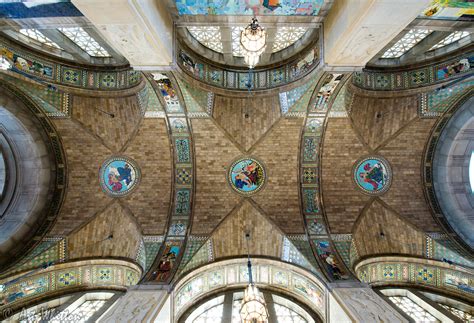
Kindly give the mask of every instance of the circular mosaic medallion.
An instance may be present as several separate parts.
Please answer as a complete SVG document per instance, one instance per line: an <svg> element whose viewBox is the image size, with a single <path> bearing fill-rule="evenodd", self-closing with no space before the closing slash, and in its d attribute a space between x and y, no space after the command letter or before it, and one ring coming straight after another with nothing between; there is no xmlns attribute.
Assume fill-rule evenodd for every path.
<svg viewBox="0 0 474 323"><path fill-rule="evenodd" d="M353 179L358 187L368 194L377 195L382 194L387 191L390 186L392 173L391 172L390 166L384 158L380 157L371 156L359 160L355 165Z"/></svg>
<svg viewBox="0 0 474 323"><path fill-rule="evenodd" d="M123 196L128 194L138 185L140 178L140 172L138 167L134 161L126 157L116 156L108 159L103 163L100 169L99 174L100 183L103 191L112 196Z"/></svg>
<svg viewBox="0 0 474 323"><path fill-rule="evenodd" d="M261 190L265 183L266 179L266 173L263 164L255 159L247 157L239 159L233 162L229 170L228 176L228 180L232 188L237 192L243 195L251 195L256 193Z"/></svg>

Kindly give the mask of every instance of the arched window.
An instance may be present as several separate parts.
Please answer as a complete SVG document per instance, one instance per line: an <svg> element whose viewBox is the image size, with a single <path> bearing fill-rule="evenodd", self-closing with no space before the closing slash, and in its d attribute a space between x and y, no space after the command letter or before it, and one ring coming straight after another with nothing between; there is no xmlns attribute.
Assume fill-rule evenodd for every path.
<svg viewBox="0 0 474 323"><path fill-rule="evenodd" d="M407 317L416 322L450 322L461 319L464 322L471 322L474 318L474 307L466 304L460 301L436 294L427 292L405 289L388 288L381 290L382 294L386 296L389 301L398 311L403 313Z"/></svg>
<svg viewBox="0 0 474 323"><path fill-rule="evenodd" d="M182 317L178 322L189 323L241 323L240 312L240 308L244 292L237 290L233 291L225 292L205 301L196 307L192 308L186 313ZM317 322L316 315L312 314L294 301L283 296L264 290L260 293L265 299L270 317L269 322L276 323L313 323Z"/></svg>
<svg viewBox="0 0 474 323"><path fill-rule="evenodd" d="M116 301L120 293L112 292L90 292L86 293L79 293L65 296L33 306L14 315L10 318L12 322L28 323L39 322L50 322L54 323L65 322L86 322L89 320L95 321L104 314L107 309Z"/></svg>

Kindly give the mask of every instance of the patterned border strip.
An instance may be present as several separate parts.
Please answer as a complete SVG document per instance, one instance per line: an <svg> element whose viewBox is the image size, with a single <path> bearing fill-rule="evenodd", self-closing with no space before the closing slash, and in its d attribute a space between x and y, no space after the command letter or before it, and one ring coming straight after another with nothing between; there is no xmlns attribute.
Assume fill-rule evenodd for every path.
<svg viewBox="0 0 474 323"><path fill-rule="evenodd" d="M455 102L471 89L474 88L474 80L467 80L459 82L456 80L440 88L438 88L429 92L420 93L419 98L419 109L418 113L421 118L435 118L440 116L450 108L454 102Z"/></svg>
<svg viewBox="0 0 474 323"><path fill-rule="evenodd" d="M300 157L300 186L302 201L302 213L304 218L307 234L315 256L318 260L320 267L329 280L349 279L351 275L338 254L330 237L328 228L322 207L321 201L320 182L320 175L321 145L325 121L329 110L334 100L341 88L349 79L351 75L329 74L324 74L321 78L314 92L307 109L306 123L303 130Z"/></svg>
<svg viewBox="0 0 474 323"><path fill-rule="evenodd" d="M237 70L225 69L207 63L194 56L188 51L178 47L178 56L177 61L179 66L187 74L196 79L209 85L230 90L243 91L248 91L247 85L249 82L249 73L244 70ZM319 42L304 54L303 58L299 57L285 65L274 68L257 70L250 74L252 79L251 83L253 86L252 91L257 90L265 90L281 86L298 80L305 76L315 69L319 64Z"/></svg>
<svg viewBox="0 0 474 323"><path fill-rule="evenodd" d="M266 259L252 258L252 276L255 283L259 286L265 287L271 285L272 287L291 295L309 305L312 309L316 310L321 317L325 319L326 288L315 276L293 265ZM246 259L233 259L226 261L222 261L202 267L186 276L177 285L175 289L175 318L177 318L191 306L211 293L213 293L223 288L234 287L245 287L248 283L248 271Z"/></svg>
<svg viewBox="0 0 474 323"><path fill-rule="evenodd" d="M473 256L469 253L470 248L455 232L451 227L445 217L438 202L433 184L433 169L432 164L437 145L439 138L450 119L457 109L462 106L464 102L474 95L474 89L471 88L465 95L452 102L448 111L441 116L433 127L429 140L425 148L423 168L423 174L424 192L430 206L431 212L434 218L437 222L445 231L449 233L448 237L456 244L452 245L457 247L454 251L467 258L471 258Z"/></svg>
<svg viewBox="0 0 474 323"><path fill-rule="evenodd" d="M73 65L60 64L25 51L10 43L3 39L0 39L0 56L2 56L12 65L11 70L36 80L40 82L55 83L67 86L77 87L95 90L121 90L133 87L137 85L141 82L141 73L129 67L121 68L114 71L109 69L100 71L101 66L93 66L89 69L79 69Z"/></svg>
<svg viewBox="0 0 474 323"><path fill-rule="evenodd" d="M185 251L186 241L191 229L192 219L192 210L195 172L194 167L194 153L190 124L185 106L176 81L173 76L169 74L154 73L148 77L153 86L165 109L166 117L173 153L173 171L175 180L173 186L173 198L169 216L167 232L159 253L150 271L145 278L146 281L152 281L165 284L169 284L175 275Z"/></svg>
<svg viewBox="0 0 474 323"><path fill-rule="evenodd" d="M474 51L441 63L413 70L388 73L377 72L368 70L354 73L353 84L361 88L369 90L403 90L427 86L439 83L467 74L471 74L474 67Z"/></svg>
<svg viewBox="0 0 474 323"><path fill-rule="evenodd" d="M4 280L0 281L0 317L7 309L11 312L41 298L59 294L63 295L69 292L94 288L95 289L111 289L124 290L128 286L137 285L141 274L141 269L133 263L120 260L99 259L58 264L50 267L45 270L37 270L26 274L14 276Z"/></svg>
<svg viewBox="0 0 474 323"><path fill-rule="evenodd" d="M27 254L26 250L30 250L41 242L41 237L47 233L51 228L61 208L65 195L65 187L67 183L67 174L66 159L61 142L60 137L52 123L44 113L41 108L36 105L34 101L27 96L24 92L13 86L4 82L0 82L0 87L13 94L24 103L27 108L36 116L38 121L48 136L50 149L54 156L56 167L56 182L52 194L51 200L49 204L49 208L45 209L44 221L38 227L34 237L27 242L20 256L15 257L18 261L13 262L4 270L7 270L11 268L24 258Z"/></svg>
<svg viewBox="0 0 474 323"><path fill-rule="evenodd" d="M451 265L436 261L417 258L379 257L381 258L372 258L357 264L355 270L359 279L364 282L374 286L391 286L399 284L412 284L416 286L423 286L442 290L444 292L448 291L454 294L472 299L474 295L474 275L469 271L457 266Z"/></svg>
<svg viewBox="0 0 474 323"><path fill-rule="evenodd" d="M68 118L70 115L70 94L48 84L41 83L30 79L24 81L24 77L10 71L0 71L0 79L2 82L6 82L26 93L44 112L49 118Z"/></svg>

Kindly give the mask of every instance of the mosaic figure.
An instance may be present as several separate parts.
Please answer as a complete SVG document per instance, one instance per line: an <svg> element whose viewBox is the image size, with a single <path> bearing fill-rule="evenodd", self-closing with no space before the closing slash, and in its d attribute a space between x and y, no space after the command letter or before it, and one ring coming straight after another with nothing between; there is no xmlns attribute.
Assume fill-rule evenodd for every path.
<svg viewBox="0 0 474 323"><path fill-rule="evenodd" d="M13 54L13 64L16 69L22 71L42 76L46 76L51 78L53 74L53 70L51 66L47 66L39 62L30 60L20 56L16 54Z"/></svg>
<svg viewBox="0 0 474 323"><path fill-rule="evenodd" d="M354 180L359 188L360 188L365 192L371 194L380 194L384 192L388 189L391 179L390 170L388 164L384 159L375 157L369 157L371 158L366 158L361 161L357 163L354 171Z"/></svg>
<svg viewBox="0 0 474 323"><path fill-rule="evenodd" d="M318 254L320 258L326 266L328 272L334 279L339 280L348 278L338 261L334 252L329 242L330 241L315 241L316 245Z"/></svg>
<svg viewBox="0 0 474 323"><path fill-rule="evenodd" d="M437 71L437 75L436 75L438 79L445 79L467 71L471 69L471 65L474 65L474 57L470 57L468 58L464 58L458 61L438 69Z"/></svg>
<svg viewBox="0 0 474 323"><path fill-rule="evenodd" d="M114 157L105 161L101 168L100 173L100 180L103 190L110 195L115 196L122 196L128 194L137 184L139 180L139 173L138 168L132 160L122 157Z"/></svg>
<svg viewBox="0 0 474 323"><path fill-rule="evenodd" d="M254 159L250 158L245 158L235 161L230 168L229 173L229 180L232 188L236 191L242 194L251 194L255 193L261 189L265 181L265 171L261 163Z"/></svg>
<svg viewBox="0 0 474 323"><path fill-rule="evenodd" d="M159 263L158 268L156 272L154 272L154 279L157 281L165 281L168 279L171 272L177 259L180 249L180 245L174 245L170 244L166 245L165 249Z"/></svg>

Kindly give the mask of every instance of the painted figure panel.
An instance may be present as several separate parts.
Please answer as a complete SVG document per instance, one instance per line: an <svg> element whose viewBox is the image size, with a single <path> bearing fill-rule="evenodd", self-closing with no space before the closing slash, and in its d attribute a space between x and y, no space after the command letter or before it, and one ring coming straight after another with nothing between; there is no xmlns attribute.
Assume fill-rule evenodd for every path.
<svg viewBox="0 0 474 323"><path fill-rule="evenodd" d="M140 178L140 172L138 167L134 161L126 157L112 157L104 162L100 170L99 175L100 183L103 191L112 196L123 196L128 194L138 185Z"/></svg>
<svg viewBox="0 0 474 323"><path fill-rule="evenodd" d="M316 16L319 12L324 1L322 0L209 0L205 1L199 0L176 0L176 5L179 15L265 15L288 16L298 15L299 16Z"/></svg>
<svg viewBox="0 0 474 323"><path fill-rule="evenodd" d="M252 158L244 158L236 161L232 164L229 170L228 177L229 182L232 188L237 192L241 194L246 195L253 194L257 192L262 188L264 184L266 179L266 175L265 170L262 164L258 161Z"/></svg>
<svg viewBox="0 0 474 323"><path fill-rule="evenodd" d="M371 194L381 194L385 192L389 188L391 181L391 171L389 165L387 161L379 157L369 157L362 160L357 163L354 169L354 180L357 186L366 193Z"/></svg>

